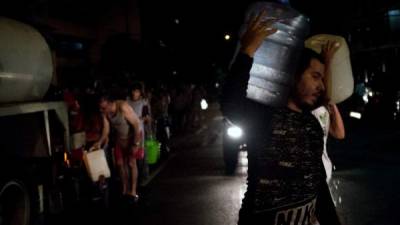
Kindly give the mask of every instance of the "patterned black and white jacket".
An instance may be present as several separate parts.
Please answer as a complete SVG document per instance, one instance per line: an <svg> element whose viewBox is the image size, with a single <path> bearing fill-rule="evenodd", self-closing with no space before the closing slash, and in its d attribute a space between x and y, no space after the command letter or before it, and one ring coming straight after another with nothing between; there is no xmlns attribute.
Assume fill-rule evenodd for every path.
<svg viewBox="0 0 400 225"><path fill-rule="evenodd" d="M317 119L309 112L295 112L286 107L282 108L272 108L246 98L246 91L253 59L245 54L239 54L236 59L226 80L221 101L221 108L224 115L243 128L246 133L249 165L247 183L248 185L239 215L239 224L257 224L259 220L263 224L288 224L298 225L314 223L316 198L319 189L325 175L321 158L323 150L323 132Z"/></svg>

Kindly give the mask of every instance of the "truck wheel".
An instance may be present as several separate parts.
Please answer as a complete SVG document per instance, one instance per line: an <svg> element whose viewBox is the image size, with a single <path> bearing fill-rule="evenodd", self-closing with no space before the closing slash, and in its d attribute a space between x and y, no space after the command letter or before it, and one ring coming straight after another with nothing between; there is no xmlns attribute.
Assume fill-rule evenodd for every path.
<svg viewBox="0 0 400 225"><path fill-rule="evenodd" d="M0 186L0 225L29 225L30 217L30 205L29 194L25 186L18 181L12 180L7 182Z"/></svg>

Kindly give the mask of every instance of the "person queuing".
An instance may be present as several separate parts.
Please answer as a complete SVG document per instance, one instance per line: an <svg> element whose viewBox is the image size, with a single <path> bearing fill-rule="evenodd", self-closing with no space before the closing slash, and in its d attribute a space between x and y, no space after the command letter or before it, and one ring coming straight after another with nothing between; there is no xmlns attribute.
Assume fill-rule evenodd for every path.
<svg viewBox="0 0 400 225"><path fill-rule="evenodd" d="M144 96L144 89L141 83L135 83L131 86L127 100L127 102L138 116L140 120L140 128L142 132L141 135L141 148L145 148L144 147L145 138L150 136L152 131L151 126L152 121L150 104L149 103ZM144 180L149 174L149 167L146 161L146 152L143 159L138 161L139 175L139 180Z"/></svg>
<svg viewBox="0 0 400 225"><path fill-rule="evenodd" d="M116 163L122 183L122 195L135 203L138 202L139 197L137 191L138 172L137 163L137 159L143 159L144 150L140 148L141 144L141 136L140 119L128 103L123 100L115 100L108 96L102 96L99 102L100 109L107 121L114 130L114 136L115 144L114 155Z"/></svg>

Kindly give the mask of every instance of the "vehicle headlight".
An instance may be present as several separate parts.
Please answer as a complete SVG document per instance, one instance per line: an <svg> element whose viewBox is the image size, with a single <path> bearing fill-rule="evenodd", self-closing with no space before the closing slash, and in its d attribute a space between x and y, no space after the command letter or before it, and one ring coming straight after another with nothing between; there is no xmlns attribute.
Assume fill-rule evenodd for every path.
<svg viewBox="0 0 400 225"><path fill-rule="evenodd" d="M361 119L362 115L361 113L357 112L355 112L351 111L350 113L350 117L356 118L357 119Z"/></svg>
<svg viewBox="0 0 400 225"><path fill-rule="evenodd" d="M227 129L227 133L229 137L236 139L240 138L243 134L243 130L240 127L236 126L232 126Z"/></svg>
<svg viewBox="0 0 400 225"><path fill-rule="evenodd" d="M206 110L208 108L208 104L206 100L204 99L202 99L200 104L201 106L201 108L202 110Z"/></svg>

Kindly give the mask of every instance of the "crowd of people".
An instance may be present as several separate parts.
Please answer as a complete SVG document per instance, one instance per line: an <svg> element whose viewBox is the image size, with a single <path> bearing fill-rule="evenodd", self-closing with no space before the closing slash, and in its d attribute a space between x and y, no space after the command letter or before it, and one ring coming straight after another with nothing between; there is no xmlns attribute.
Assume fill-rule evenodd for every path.
<svg viewBox="0 0 400 225"><path fill-rule="evenodd" d="M156 87L146 86L145 82L132 82L128 87L96 88L79 88L63 90L63 97L69 110L70 126L70 131L72 139L72 147L70 159L71 165L80 169L83 174L85 170L83 160L84 152L96 151L100 149L104 150L111 173L111 180L115 180L118 185L118 195L130 203L135 204L139 201L141 186L149 176L150 170L154 169L158 164L148 165L147 160L147 150L145 144L147 140L155 140L159 146L159 162L167 158L171 152L170 139L197 128L201 125L200 106L201 100L207 97L205 89L201 85L183 84L172 86L160 85ZM101 178L95 185L89 184L94 189L111 182Z"/></svg>

